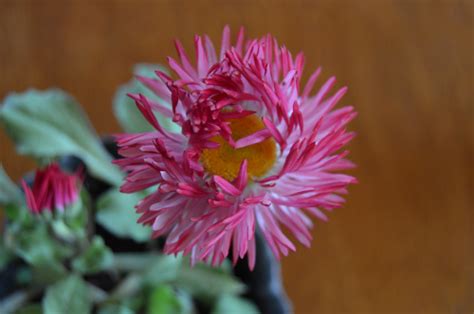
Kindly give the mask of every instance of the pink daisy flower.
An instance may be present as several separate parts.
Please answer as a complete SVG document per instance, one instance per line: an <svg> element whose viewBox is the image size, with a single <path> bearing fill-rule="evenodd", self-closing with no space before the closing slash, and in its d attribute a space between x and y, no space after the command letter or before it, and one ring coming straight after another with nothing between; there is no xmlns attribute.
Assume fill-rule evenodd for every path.
<svg viewBox="0 0 474 314"><path fill-rule="evenodd" d="M141 94L131 96L143 115L156 131L148 133L118 135L117 141L122 158L115 162L129 174L120 190L125 193L132 193L152 187L157 188L135 207L141 216L137 222L152 226L154 238L166 234L165 253L174 254L181 252L191 257L191 262L209 261L214 265L220 264L227 256L231 247L234 262L248 254L249 267L253 269L255 262L255 234L257 225L277 259L295 250L295 246L282 230L286 229L303 245L310 246L312 222L308 213L322 220L328 219L323 211L339 207L343 204L347 185L356 182L355 177L335 172L353 167L352 163L345 159L349 151L341 150L355 135L346 131L346 126L356 115L352 107L332 109L346 92L345 87L329 95L336 78L331 78L313 95L312 90L321 69L314 71L303 89L300 85L304 62L302 52L293 58L290 52L269 35L259 39L244 40L243 29L239 32L236 44L231 45L229 27L224 28L220 52L217 53L209 37L195 36L196 66L192 64L179 41L175 42L180 61L168 58L169 65L176 75L176 80L158 70L156 79L141 77L137 78L158 96L158 101L149 99ZM181 127L181 133L170 132L161 126L155 115L160 115L171 119Z"/></svg>
<svg viewBox="0 0 474 314"><path fill-rule="evenodd" d="M36 171L34 181L32 188L27 185L25 181L22 181L22 186L24 190L26 199L27 205L31 212L35 214L39 214L46 210L52 211L57 210L63 212L66 207L77 201L79 194L81 179L79 174L68 174L62 171L57 163L51 163L43 169Z"/></svg>

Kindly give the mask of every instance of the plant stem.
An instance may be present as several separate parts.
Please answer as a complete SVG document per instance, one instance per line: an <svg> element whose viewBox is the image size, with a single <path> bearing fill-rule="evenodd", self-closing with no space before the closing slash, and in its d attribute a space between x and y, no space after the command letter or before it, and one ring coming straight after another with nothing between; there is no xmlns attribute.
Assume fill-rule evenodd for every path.
<svg viewBox="0 0 474 314"><path fill-rule="evenodd" d="M28 301L39 293L41 289L36 288L29 290L21 290L16 292L12 294L2 301L0 303L0 313L4 313L6 314L11 313L15 313L19 309L25 305Z"/></svg>
<svg viewBox="0 0 474 314"><path fill-rule="evenodd" d="M139 292L142 288L143 284L143 280L141 274L131 273L122 281L110 295L107 301L114 300L120 300L126 297L132 296Z"/></svg>
<svg viewBox="0 0 474 314"><path fill-rule="evenodd" d="M122 271L141 271L147 268L159 255L154 253L133 254L127 253L117 253L114 257L114 266L117 270Z"/></svg>

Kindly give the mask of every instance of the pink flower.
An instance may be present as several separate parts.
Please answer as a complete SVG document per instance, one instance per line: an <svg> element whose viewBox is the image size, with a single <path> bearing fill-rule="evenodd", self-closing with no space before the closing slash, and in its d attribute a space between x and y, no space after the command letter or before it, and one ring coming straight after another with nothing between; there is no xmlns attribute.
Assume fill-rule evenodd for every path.
<svg viewBox="0 0 474 314"><path fill-rule="evenodd" d="M281 228L285 228L302 244L310 247L312 222L308 213L326 221L324 211L339 207L343 204L347 185L356 182L356 178L335 172L353 167L352 163L345 158L349 152L341 149L354 137L354 133L346 132L346 126L356 115L352 107L333 109L348 89L342 88L332 94L328 94L335 81L333 76L313 95L312 90L321 69L315 70L302 90L300 84L304 62L302 52L294 58L285 46L279 46L272 36L244 41L243 29L239 33L236 45L231 45L229 27L223 33L221 49L218 55L208 37L195 36L196 66L192 65L180 42L175 42L180 61L168 58L169 65L178 78L174 79L157 70L157 79L142 77L137 78L158 96L158 101L149 99L141 94L131 96L143 115L156 131L148 133L118 135L117 140L122 158L115 162L129 173L120 191L130 193L156 186L154 192L135 206L141 216L138 222L152 227L154 237L167 235L164 252L170 254L183 253L191 256L191 262L207 260L215 266L224 260L232 246L234 263L247 254L250 269L255 265L255 231L257 225L277 258L296 248ZM169 118L181 127L181 134L164 130L154 114Z"/></svg>
<svg viewBox="0 0 474 314"><path fill-rule="evenodd" d="M74 203L78 198L81 179L79 174L68 174L62 171L57 163L52 163L41 170L37 170L35 176L33 185L31 189L23 180L22 185L25 193L27 205L31 212L35 214L39 214L46 210L52 211L57 210L63 212L66 207Z"/></svg>

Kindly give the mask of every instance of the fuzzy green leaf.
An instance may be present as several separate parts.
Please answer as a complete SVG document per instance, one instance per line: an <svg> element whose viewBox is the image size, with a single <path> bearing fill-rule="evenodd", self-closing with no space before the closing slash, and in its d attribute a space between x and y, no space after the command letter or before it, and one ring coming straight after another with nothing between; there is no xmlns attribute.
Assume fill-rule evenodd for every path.
<svg viewBox="0 0 474 314"><path fill-rule="evenodd" d="M92 306L89 297L86 283L78 275L70 275L70 276L47 289L46 294L43 300L43 310L45 314L57 314L61 313L76 314L80 314L89 313Z"/></svg>
<svg viewBox="0 0 474 314"><path fill-rule="evenodd" d="M62 213L56 213L61 215L61 219L73 237L77 239L83 239L87 236L87 232L88 214L90 210L91 204L90 197L86 189L81 189L80 196L76 202L72 204Z"/></svg>
<svg viewBox="0 0 474 314"><path fill-rule="evenodd" d="M103 240L100 236L95 236L92 240L90 246L85 250L83 254L74 260L72 264L73 268L74 269L79 272L89 274L98 272L112 267L113 263L113 254L111 250L105 245Z"/></svg>
<svg viewBox="0 0 474 314"><path fill-rule="evenodd" d="M21 154L29 155L39 158L50 158L68 154L74 155L82 159L86 164L91 174L106 181L111 184L117 185L121 182L122 174L118 168L111 164L111 156L106 152L82 109L74 99L63 91L56 89L51 89L45 91L29 90L23 93L13 93L7 96L0 111L0 118L4 125L7 132L15 142L17 151Z"/></svg>
<svg viewBox="0 0 474 314"><path fill-rule="evenodd" d="M175 282L176 286L186 291L197 298L207 302L213 302L219 298L222 294L236 295L245 291L245 285L232 275L231 274L227 274L221 269L215 269L210 266L203 264L198 264L192 268L184 267L179 271L178 276Z"/></svg>
<svg viewBox="0 0 474 314"><path fill-rule="evenodd" d="M41 286L48 285L52 284L65 277L68 275L68 271L65 267L61 262L53 259L50 263L43 263L39 265L34 265L31 269L32 273L31 274L32 278L31 279L32 284Z"/></svg>
<svg viewBox="0 0 474 314"><path fill-rule="evenodd" d="M23 307L19 309L16 313L17 314L43 314L42 307L40 304L30 304L28 305Z"/></svg>
<svg viewBox="0 0 474 314"><path fill-rule="evenodd" d="M248 314L258 314L259 312L257 308L254 304L249 301L239 297L230 295L222 295L218 300L213 309L212 314L239 314L243 313Z"/></svg>
<svg viewBox="0 0 474 314"><path fill-rule="evenodd" d="M139 313L143 312L143 308L146 301L146 297L144 293L139 293L132 296L126 297L122 297L118 300L112 301L110 299L105 303L101 304L99 308L98 314L130 314Z"/></svg>
<svg viewBox="0 0 474 314"><path fill-rule="evenodd" d="M182 313L181 309L181 305L179 300L171 287L163 285L155 287L151 293L148 300L148 314L173 314Z"/></svg>
<svg viewBox="0 0 474 314"><path fill-rule="evenodd" d="M13 259L13 255L10 249L7 249L4 244L3 241L0 241L0 269L2 269Z"/></svg>
<svg viewBox="0 0 474 314"><path fill-rule="evenodd" d="M6 231L5 236L7 247L15 251L15 253L31 265L41 267L48 264L58 263L63 259L69 257L73 252L72 248L56 241L50 234L48 231L47 222L30 220L23 222L20 224L12 224Z"/></svg>
<svg viewBox="0 0 474 314"><path fill-rule="evenodd" d="M154 101L163 103L163 100L157 96L136 79L133 79L120 87L117 91L113 102L114 108L114 112L120 124L125 131L129 133L136 133L152 131L155 129L145 120L132 99L127 95L128 93L137 94L142 94L150 99ZM137 64L134 68L134 74L151 78L157 78L155 71L160 70L166 72L166 70L162 65L148 64ZM180 132L180 127L170 119L159 114L155 113L156 116L162 126L172 132ZM171 108L171 104L169 104L169 108Z"/></svg>
<svg viewBox="0 0 474 314"><path fill-rule="evenodd" d="M135 211L134 207L138 202L146 196L146 193L139 193L128 194L122 193L115 189L116 190L111 190L100 197L97 203L98 210L96 216L96 220L105 228L116 236L125 238L128 237L133 239L138 242L145 242L150 239L151 229L139 224L136 222L139 216Z"/></svg>
<svg viewBox="0 0 474 314"><path fill-rule="evenodd" d="M14 204L18 205L23 203L23 197L21 191L15 183L9 178L1 164L0 165L0 206L5 206L10 204Z"/></svg>
<svg viewBox="0 0 474 314"><path fill-rule="evenodd" d="M133 314L136 312L124 305L120 304L107 304L102 306L101 306L98 312L98 314Z"/></svg>
<svg viewBox="0 0 474 314"><path fill-rule="evenodd" d="M165 282L169 282L176 279L183 265L182 259L180 256L176 257L172 255L157 255L154 260L144 272L144 281L149 285L155 285L159 283Z"/></svg>

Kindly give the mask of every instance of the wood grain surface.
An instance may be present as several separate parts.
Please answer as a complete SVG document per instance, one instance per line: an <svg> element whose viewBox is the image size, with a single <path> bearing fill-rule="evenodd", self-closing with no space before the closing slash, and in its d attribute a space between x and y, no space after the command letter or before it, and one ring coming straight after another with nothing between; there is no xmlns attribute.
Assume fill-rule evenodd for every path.
<svg viewBox="0 0 474 314"><path fill-rule="evenodd" d="M190 50L194 33L206 33L218 43L223 26L228 23L235 30L242 24L252 37L272 33L293 52L304 51L307 58L307 72L322 64L325 78L336 74L340 86L349 85L349 92L342 103L356 106L359 116L350 126L359 134L351 145L353 159L359 166L353 172L361 183L352 187L345 207L330 214L330 223L315 223L313 246L309 249L299 246L297 251L283 260L284 279L296 313L472 313L474 309L473 126L473 2L413 0L395 1L108 1L0 1L0 98L10 91L22 91L30 87L44 88L58 86L73 94L84 106L97 130L103 135L120 130L112 114L111 101L116 87L130 78L132 65L138 62L164 62L167 55L175 55L172 39L179 37ZM35 165L28 159L17 157L5 134L0 132L0 158L6 169L15 179Z"/></svg>

